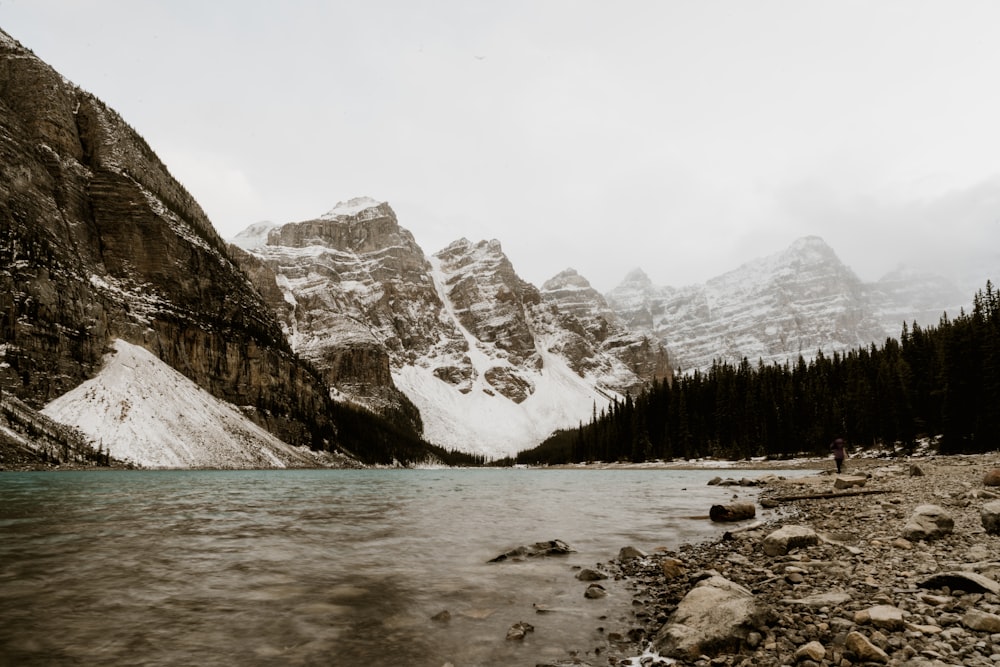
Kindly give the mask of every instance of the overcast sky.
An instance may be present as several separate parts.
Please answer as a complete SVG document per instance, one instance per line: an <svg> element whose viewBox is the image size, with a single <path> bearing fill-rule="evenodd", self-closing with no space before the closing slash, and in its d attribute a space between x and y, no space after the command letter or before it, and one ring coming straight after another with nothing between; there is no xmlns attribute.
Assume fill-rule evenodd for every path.
<svg viewBox="0 0 1000 667"><path fill-rule="evenodd" d="M642 267L658 285L698 283L808 235L821 235L863 280L874 280L901 262L926 266L981 286L1000 271L1000 3L954 1L765 1L415 0L336 2L225 0L0 0L0 26L69 79L116 109L150 144L227 238L256 221L290 222L318 217L340 201L364 194L388 202L428 254L458 238L499 239L520 276L538 285L566 267L574 267L601 291L610 290L634 267Z"/></svg>

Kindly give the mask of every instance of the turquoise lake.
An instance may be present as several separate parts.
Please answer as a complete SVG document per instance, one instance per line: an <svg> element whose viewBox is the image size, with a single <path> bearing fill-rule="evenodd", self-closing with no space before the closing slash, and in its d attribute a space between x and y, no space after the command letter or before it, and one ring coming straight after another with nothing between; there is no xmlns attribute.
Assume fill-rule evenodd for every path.
<svg viewBox="0 0 1000 667"><path fill-rule="evenodd" d="M705 517L711 504L756 497L752 488L706 486L712 476L756 477L765 471L445 469L441 470L154 471L37 472L0 474L0 665L455 665L526 665L565 659L603 644L602 630L627 630L633 607L625 586L611 582L607 599L587 600L574 572L613 559L621 547L631 545L648 552L715 537L733 526L710 523ZM523 562L487 563L489 559L519 545L554 539L566 541L577 553ZM506 629L522 620L537 628L524 642L505 641ZM430 619L444 609L451 615L447 623ZM535 614L535 604L557 609L553 613Z"/></svg>

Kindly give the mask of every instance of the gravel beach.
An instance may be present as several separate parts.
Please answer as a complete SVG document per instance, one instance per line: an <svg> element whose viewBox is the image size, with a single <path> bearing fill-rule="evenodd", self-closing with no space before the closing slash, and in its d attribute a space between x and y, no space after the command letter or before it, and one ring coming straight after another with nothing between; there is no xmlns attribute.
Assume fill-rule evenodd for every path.
<svg viewBox="0 0 1000 667"><path fill-rule="evenodd" d="M829 666L878 665L992 667L1000 663L1000 534L987 531L986 505L996 509L1000 490L987 475L1000 467L1000 452L985 455L891 459L850 459L842 476L835 475L830 461L815 475L792 479L761 477L760 506L777 508L762 520L740 521L719 541L650 554L623 553L598 568L620 582L633 598L630 619L607 619L606 643L582 651L571 660L552 664L626 665ZM720 470L720 476L739 476L738 470Z"/></svg>

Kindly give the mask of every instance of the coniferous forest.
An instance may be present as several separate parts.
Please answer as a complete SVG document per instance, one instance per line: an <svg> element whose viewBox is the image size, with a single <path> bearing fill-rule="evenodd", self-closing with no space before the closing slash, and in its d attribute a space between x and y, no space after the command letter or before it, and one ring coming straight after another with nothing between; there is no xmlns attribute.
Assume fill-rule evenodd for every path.
<svg viewBox="0 0 1000 667"><path fill-rule="evenodd" d="M830 356L819 353L808 363L800 356L794 364L752 365L745 357L739 365L717 362L708 370L675 374L671 381L658 382L637 397L628 396L595 414L589 423L553 435L536 448L517 454L516 463L530 464L713 457L735 459L754 457L785 458L801 454L825 454L833 437L845 437L853 450L878 447L909 454L920 438L938 438L938 449L941 454L978 453L1000 448L1000 292L989 282L974 297L972 312L949 319L945 314L933 328L903 323L900 338Z"/></svg>

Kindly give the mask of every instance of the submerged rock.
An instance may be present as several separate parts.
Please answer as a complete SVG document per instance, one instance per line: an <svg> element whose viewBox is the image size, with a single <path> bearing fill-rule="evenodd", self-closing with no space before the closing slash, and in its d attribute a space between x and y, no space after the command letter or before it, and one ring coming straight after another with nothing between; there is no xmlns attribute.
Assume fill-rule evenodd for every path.
<svg viewBox="0 0 1000 667"><path fill-rule="evenodd" d="M530 558L553 555L561 555L576 552L571 547L561 540L556 539L551 541L537 542L531 545L520 546L497 556L487 562L502 562L508 560L518 561Z"/></svg>

